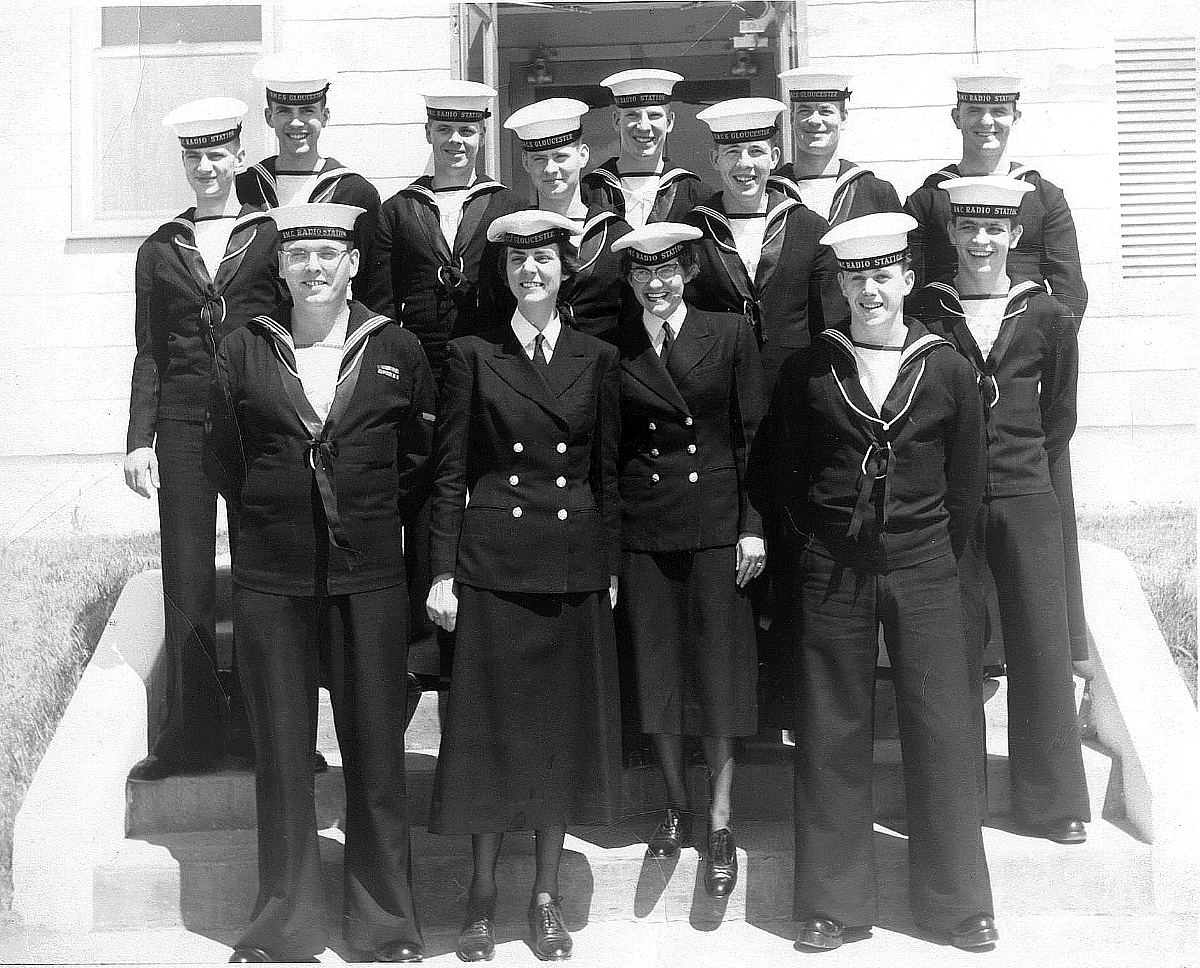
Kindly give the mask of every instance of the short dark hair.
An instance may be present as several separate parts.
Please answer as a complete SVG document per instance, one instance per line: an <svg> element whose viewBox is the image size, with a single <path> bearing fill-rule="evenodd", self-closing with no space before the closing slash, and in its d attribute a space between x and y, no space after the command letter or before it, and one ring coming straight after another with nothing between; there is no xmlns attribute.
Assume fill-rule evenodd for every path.
<svg viewBox="0 0 1200 968"><path fill-rule="evenodd" d="M694 243L685 242L676 260L685 276L699 269L699 265ZM627 278L630 271L641 264L634 262L629 248L622 250L620 264L620 275Z"/></svg>
<svg viewBox="0 0 1200 968"><path fill-rule="evenodd" d="M577 248L568 240L547 243L557 247L562 268L562 279L566 281L576 275L579 270L579 257ZM509 248L515 248L507 243L497 244L496 262L501 278L506 277L506 266Z"/></svg>

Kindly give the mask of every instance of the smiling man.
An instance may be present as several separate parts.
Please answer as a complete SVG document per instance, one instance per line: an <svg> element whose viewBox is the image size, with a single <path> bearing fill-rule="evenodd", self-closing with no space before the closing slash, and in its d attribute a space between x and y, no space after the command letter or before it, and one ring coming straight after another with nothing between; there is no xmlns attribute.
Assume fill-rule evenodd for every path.
<svg viewBox="0 0 1200 968"><path fill-rule="evenodd" d="M793 138L793 161L778 168L770 180L771 186L803 202L833 225L854 217L882 211L900 212L902 208L894 187L871 171L841 157L840 140L848 121L849 75L798 68L780 73L790 106Z"/></svg>
<svg viewBox="0 0 1200 968"><path fill-rule="evenodd" d="M691 209L709 196L711 191L694 172L671 164L666 154L667 137L675 125L675 114L670 105L673 87L684 78L676 73L655 69L635 69L618 72L603 79L600 83L612 92L615 105L612 114L613 127L620 139L620 153L583 177L583 193L585 201L610 208L622 216L631 227L640 228L649 222L680 221Z"/></svg>
<svg viewBox="0 0 1200 968"><path fill-rule="evenodd" d="M520 198L500 182L477 170L477 160L486 135L495 89L474 82L448 79L423 91L426 108L425 138L431 147L433 171L414 180L384 203L376 223L370 260L364 262L365 279L360 299L374 310L400 321L421 343L440 388L449 339L474 333L507 293L491 244L487 240L487 229L496 218L523 207ZM424 611L424 597L430 585L428 507L424 506L416 520L407 523L406 554L412 602L410 668L428 690L444 684L450 675L451 639L444 634L439 648L436 630Z"/></svg>
<svg viewBox="0 0 1200 968"><path fill-rule="evenodd" d="M361 262L353 235L360 208L326 203L282 207L272 211L281 235L277 269L292 296L292 307L256 317L220 347L210 399L209 443L227 500L240 511L233 568L233 615L238 642L237 659L256 753L259 895L230 961L237 963L311 961L327 942L310 754L315 740L318 669L326 667L346 789L344 932L347 943L378 961L421 961L421 933L413 902L405 785L404 720L408 608L401 534L402 516L420 506L428 490L435 407L434 382L418 341L395 322L347 299L347 289Z"/></svg>
<svg viewBox="0 0 1200 968"><path fill-rule="evenodd" d="M1065 449L1075 428L1078 349L1071 315L1036 282L1012 280L1006 267L1011 252L1021 242L1020 200L1036 189L1026 182L998 175L946 180L940 184L952 212L946 228L956 247L958 268L952 282L930 282L914 301L913 312L932 330L951 340L974 367L987 413L987 486L983 507L960 565L972 668L980 668L986 635L989 573L998 597L1009 675L1009 758L1014 816L1037 833L1064 844L1084 841L1089 804L1076 717L1067 613L1061 515L1049 470ZM982 744L982 701L975 724ZM976 675L972 691L981 689ZM976 765L984 769L982 751Z"/></svg>
<svg viewBox="0 0 1200 968"><path fill-rule="evenodd" d="M236 172L244 157L240 136L247 105L234 98L218 97L191 102L172 111L163 121L179 139L184 172L196 204L159 228L138 249L135 272L134 358L124 474L128 487L147 498L157 495L161 537L166 652L170 680L166 717L147 756L129 773L132 780L151 780L213 766L224 752L228 705L218 674L214 616L217 492L202 458L205 408L214 355L222 338L256 314L272 311L283 293L274 270L275 228L266 214L239 203L233 189ZM229 513L230 530L235 530L235 514Z"/></svg>
<svg viewBox="0 0 1200 968"><path fill-rule="evenodd" d="M335 159L320 154L320 137L331 119L326 97L336 74L329 65L311 58L290 53L272 54L256 63L252 73L266 85L265 121L277 137L278 153L255 164L238 176L237 190L240 200L266 209L310 202L330 202L357 206L365 210L356 231L360 250L366 256L370 252L371 236L380 204L379 193L363 176Z"/></svg>
<svg viewBox="0 0 1200 968"><path fill-rule="evenodd" d="M878 213L847 221L822 237L840 261L839 283L850 306L850 324L827 329L783 365L764 432L756 442L751 479L766 490L782 528L771 553L782 557L793 616L785 623L796 657L795 861L794 916L800 922L796 945L801 948L833 949L878 922L871 784L875 669L880 628L894 671L906 793L910 903L918 925L964 949L987 949L998 940L974 780L973 704L955 565L978 509L982 488L982 409L971 370L948 343L903 314L904 299L914 285L905 242L914 220L900 213Z"/></svg>

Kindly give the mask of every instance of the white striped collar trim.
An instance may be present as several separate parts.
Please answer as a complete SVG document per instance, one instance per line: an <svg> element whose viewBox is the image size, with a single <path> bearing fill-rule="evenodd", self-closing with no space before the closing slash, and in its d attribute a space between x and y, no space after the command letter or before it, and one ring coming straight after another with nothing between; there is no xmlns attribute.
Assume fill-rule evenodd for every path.
<svg viewBox="0 0 1200 968"><path fill-rule="evenodd" d="M850 398L834 367L830 364L830 371L846 404L856 413L870 422L878 425L885 433L891 430L910 410L925 370L926 361L922 358L921 365L905 402L891 420L885 421L880 416L866 412L856 405ZM849 352L851 362L857 374L857 361L854 357L852 344L844 334L837 330L828 329L821 332L818 337L825 337ZM928 339L938 342L947 342L928 334L916 341L903 352L900 368L903 369L912 356L908 351L916 348Z"/></svg>
<svg viewBox="0 0 1200 968"><path fill-rule="evenodd" d="M1034 291L1045 291L1041 284L1031 280L1026 280L1010 288L1006 305L1005 319L1020 312L1023 306L1013 310L1014 302ZM947 305L944 299L940 301L942 308L948 312L965 318L965 314L961 308L961 298L959 293L952 285L939 281L935 281L926 284L924 288L938 291L952 297L955 305Z"/></svg>
<svg viewBox="0 0 1200 968"><path fill-rule="evenodd" d="M1010 170L1008 177L1016 179L1027 180L1029 175L1040 175L1040 172L1034 167L1018 164L1016 167Z"/></svg>
<svg viewBox="0 0 1200 968"><path fill-rule="evenodd" d="M619 177L615 173L604 167L599 167L586 174L584 179L594 176L608 183L610 187L620 191L621 186Z"/></svg>
<svg viewBox="0 0 1200 968"><path fill-rule="evenodd" d="M788 211L796 207L804 207L801 202L785 195L781 201L765 213L765 224L763 246L767 245L783 227L783 221ZM710 206L702 204L695 207L692 211L723 226L732 238L732 229L726 215ZM710 231L710 236L718 245L731 251L736 250L736 246L732 246Z"/></svg>
<svg viewBox="0 0 1200 968"><path fill-rule="evenodd" d="M345 378L352 372L365 350L368 337L390 322L388 317L377 314L371 316L347 336L342 349L341 368L337 382L339 386Z"/></svg>
<svg viewBox="0 0 1200 968"><path fill-rule="evenodd" d="M469 187L464 198L464 206L480 194L493 192L505 188L503 184L492 179L478 181ZM400 194L416 195L424 198L432 204L435 208L439 208L436 193L425 185L414 182L400 190Z"/></svg>
<svg viewBox="0 0 1200 968"><path fill-rule="evenodd" d="M835 182L833 195L835 197L841 193L851 182L865 175L873 174L872 170L856 165L854 165L838 177Z"/></svg>

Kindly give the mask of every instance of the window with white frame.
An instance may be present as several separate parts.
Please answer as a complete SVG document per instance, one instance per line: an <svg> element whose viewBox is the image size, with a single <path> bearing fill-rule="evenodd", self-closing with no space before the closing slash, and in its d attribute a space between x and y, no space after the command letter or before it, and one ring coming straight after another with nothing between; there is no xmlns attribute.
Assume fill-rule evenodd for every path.
<svg viewBox="0 0 1200 968"><path fill-rule="evenodd" d="M249 163L266 153L266 128L260 122L265 95L251 73L252 64L263 54L264 8L259 5L158 5L138 4L79 8L73 13L72 154L73 173L72 222L75 235L143 235L193 202L179 160L178 142L161 124L162 117L177 105L196 98L219 95L239 97L250 106L242 141Z"/></svg>

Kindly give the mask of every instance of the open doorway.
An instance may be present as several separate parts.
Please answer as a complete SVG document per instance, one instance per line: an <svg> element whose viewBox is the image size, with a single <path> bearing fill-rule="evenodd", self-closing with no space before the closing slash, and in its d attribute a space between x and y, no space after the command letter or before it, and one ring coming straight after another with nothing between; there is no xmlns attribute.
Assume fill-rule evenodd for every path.
<svg viewBox="0 0 1200 968"><path fill-rule="evenodd" d="M522 194L530 192L519 159L519 143L501 124L516 109L549 97L575 97L593 108L583 120L584 139L590 147L592 168L617 154L617 136L611 124L611 95L598 81L612 73L634 67L651 67L674 71L686 78L675 87L676 124L667 146L672 163L690 169L712 183L709 155L712 140L695 113L726 98L749 96L779 97L778 72L795 64L795 4L787 0L734 3L641 0L637 2L550 3L497 3L494 28L490 33L496 45L495 84L498 90L498 118L491 128L497 149L498 177ZM759 36L753 49L746 37Z"/></svg>

